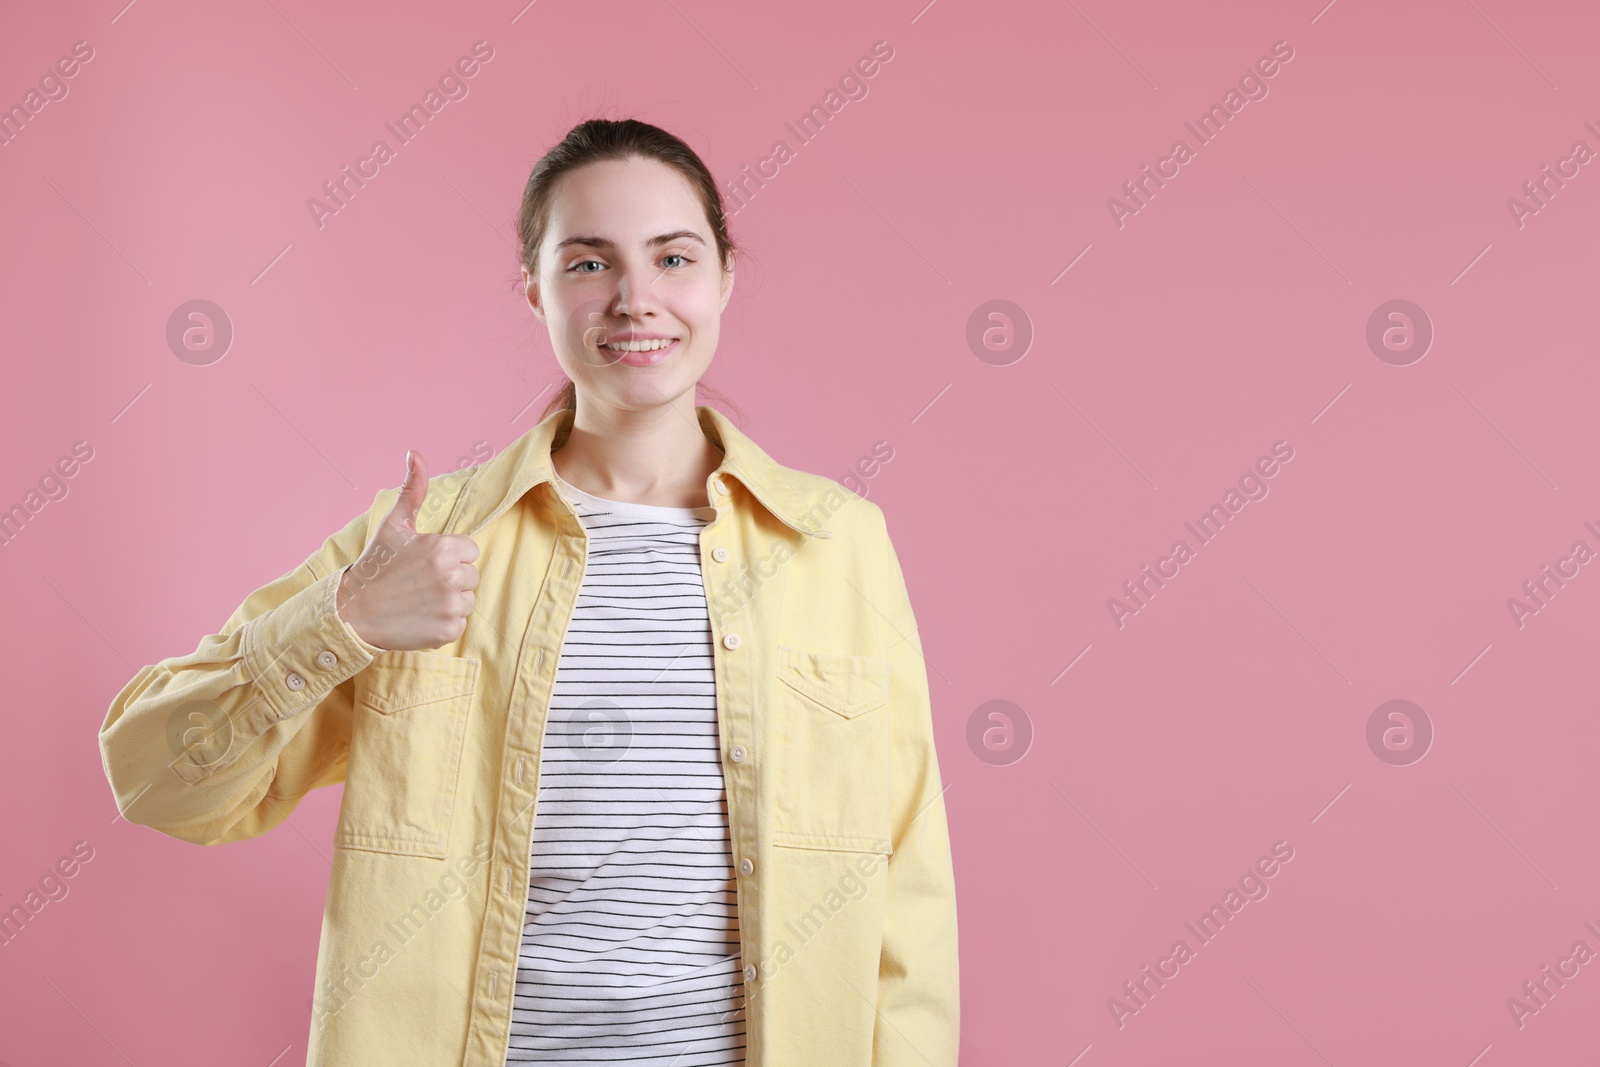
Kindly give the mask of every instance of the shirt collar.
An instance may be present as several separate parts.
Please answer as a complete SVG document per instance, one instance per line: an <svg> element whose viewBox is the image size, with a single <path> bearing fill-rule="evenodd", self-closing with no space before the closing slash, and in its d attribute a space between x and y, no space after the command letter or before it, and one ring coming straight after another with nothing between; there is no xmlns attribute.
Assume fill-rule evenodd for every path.
<svg viewBox="0 0 1600 1067"><path fill-rule="evenodd" d="M478 467L459 473L467 479L443 532L473 536L540 483L554 480L551 453L565 443L570 433L575 413L570 407L552 413L495 456ZM835 511L823 502L824 485L820 479L777 463L718 410L707 406L695 406L701 431L725 456L711 479L735 478L777 519L803 535L822 538L833 536L821 527L817 518Z"/></svg>

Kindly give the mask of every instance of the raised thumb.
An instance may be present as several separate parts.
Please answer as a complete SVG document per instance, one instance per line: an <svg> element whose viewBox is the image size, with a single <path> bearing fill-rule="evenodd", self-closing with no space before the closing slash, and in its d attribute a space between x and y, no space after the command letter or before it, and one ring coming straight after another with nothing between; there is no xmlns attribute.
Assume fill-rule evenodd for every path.
<svg viewBox="0 0 1600 1067"><path fill-rule="evenodd" d="M416 532L416 518L426 497L429 480L426 466L421 453L408 449L406 459L407 463L406 476L394 505L389 514L388 520L412 532Z"/></svg>

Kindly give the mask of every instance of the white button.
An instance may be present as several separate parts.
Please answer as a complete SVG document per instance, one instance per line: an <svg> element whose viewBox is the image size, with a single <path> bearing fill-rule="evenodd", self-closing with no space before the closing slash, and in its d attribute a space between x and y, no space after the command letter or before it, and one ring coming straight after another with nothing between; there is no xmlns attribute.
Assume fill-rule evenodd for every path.
<svg viewBox="0 0 1600 1067"><path fill-rule="evenodd" d="M728 495L729 491L724 481L723 482L720 478L713 481L713 488L719 493Z"/></svg>
<svg viewBox="0 0 1600 1067"><path fill-rule="evenodd" d="M316 656L316 661L319 666L325 669L333 669L337 664L337 658L330 650L323 650Z"/></svg>
<svg viewBox="0 0 1600 1067"><path fill-rule="evenodd" d="M752 981L756 978L757 970L755 964L747 964L743 971L744 977L747 982Z"/></svg>
<svg viewBox="0 0 1600 1067"><path fill-rule="evenodd" d="M753 861L748 858L744 858L740 863L739 868L741 872L746 875L752 874L754 868Z"/></svg>
<svg viewBox="0 0 1600 1067"><path fill-rule="evenodd" d="M737 633L729 633L723 638L723 643L726 648L735 649L739 647L741 643L741 639Z"/></svg>
<svg viewBox="0 0 1600 1067"><path fill-rule="evenodd" d="M718 562L724 562L728 559L729 553L725 547L718 546L712 550L711 554L713 559Z"/></svg>
<svg viewBox="0 0 1600 1067"><path fill-rule="evenodd" d="M746 752L745 748L741 745L736 744L731 747L730 754L731 759L735 762L741 762L745 759Z"/></svg>
<svg viewBox="0 0 1600 1067"><path fill-rule="evenodd" d="M286 683L290 689L298 691L305 688L306 682L304 678L299 673L292 672L287 675Z"/></svg>

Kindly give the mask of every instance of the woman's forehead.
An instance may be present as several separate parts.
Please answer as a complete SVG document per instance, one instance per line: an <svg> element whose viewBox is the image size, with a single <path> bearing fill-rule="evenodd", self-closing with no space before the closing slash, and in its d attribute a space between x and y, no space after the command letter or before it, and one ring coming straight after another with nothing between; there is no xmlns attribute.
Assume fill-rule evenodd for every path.
<svg viewBox="0 0 1600 1067"><path fill-rule="evenodd" d="M563 176L552 191L549 216L551 229L602 236L610 240L639 244L661 233L685 229L703 232L703 207L686 179L674 169L654 161L636 160L612 161L586 165Z"/></svg>

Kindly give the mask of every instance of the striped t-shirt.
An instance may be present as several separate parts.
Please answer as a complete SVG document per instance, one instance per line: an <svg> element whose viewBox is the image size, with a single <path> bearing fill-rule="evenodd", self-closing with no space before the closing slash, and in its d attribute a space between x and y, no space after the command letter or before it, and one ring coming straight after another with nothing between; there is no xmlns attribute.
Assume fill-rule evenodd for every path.
<svg viewBox="0 0 1600 1067"><path fill-rule="evenodd" d="M515 986L507 1063L616 1064L622 1067L697 1067L743 1064L746 1032L738 918L717 723L711 633L699 559L699 530L717 516L715 507L678 508L617 502L593 496L557 478L557 487L574 506L589 535L589 553L582 584L559 660L542 749L528 896Z"/></svg>

